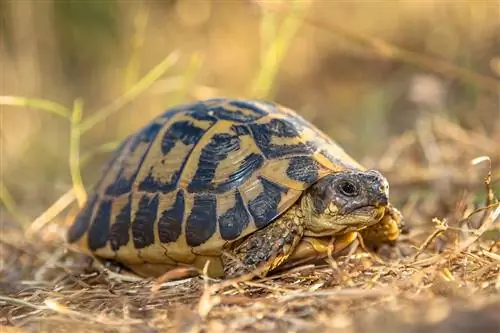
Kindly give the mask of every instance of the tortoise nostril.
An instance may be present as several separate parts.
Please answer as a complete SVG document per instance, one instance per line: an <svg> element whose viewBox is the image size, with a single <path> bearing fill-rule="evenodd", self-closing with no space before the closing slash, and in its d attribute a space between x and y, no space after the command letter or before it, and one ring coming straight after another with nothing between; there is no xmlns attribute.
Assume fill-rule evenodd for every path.
<svg viewBox="0 0 500 333"><path fill-rule="evenodd" d="M382 195L378 198L377 203L377 205L380 206L384 206L388 204L388 197L386 195Z"/></svg>

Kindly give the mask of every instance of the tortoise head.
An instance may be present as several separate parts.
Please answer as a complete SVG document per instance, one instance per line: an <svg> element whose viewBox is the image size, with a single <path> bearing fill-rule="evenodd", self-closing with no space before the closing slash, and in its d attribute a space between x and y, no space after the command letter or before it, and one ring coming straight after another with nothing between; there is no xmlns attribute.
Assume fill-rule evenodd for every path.
<svg viewBox="0 0 500 333"><path fill-rule="evenodd" d="M380 172L373 170L362 171L358 170L345 170L324 177L310 187L306 192L301 201L302 210L305 214L306 235L315 236L324 236L359 230L376 223L381 220L389 203L389 185L387 180Z"/></svg>

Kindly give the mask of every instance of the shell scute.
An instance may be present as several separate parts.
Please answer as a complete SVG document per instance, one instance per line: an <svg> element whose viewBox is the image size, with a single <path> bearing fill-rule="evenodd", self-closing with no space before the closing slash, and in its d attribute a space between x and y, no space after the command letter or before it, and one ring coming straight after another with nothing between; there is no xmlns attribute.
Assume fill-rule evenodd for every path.
<svg viewBox="0 0 500 333"><path fill-rule="evenodd" d="M88 234L88 244L89 248L93 251L105 247L108 241L110 222L112 210L112 199L108 198L103 198L98 204L96 208L96 212L93 218L93 221Z"/></svg>
<svg viewBox="0 0 500 333"><path fill-rule="evenodd" d="M151 143L150 149L144 165L138 172L137 178L138 190L151 193L159 192L168 193L176 190L183 170L195 146L215 123L214 118L202 119L192 119L188 111L187 113L178 113L169 120L165 125L162 133L160 133L161 140L157 140Z"/></svg>
<svg viewBox="0 0 500 333"><path fill-rule="evenodd" d="M177 143L180 142L187 146L193 145L204 135L205 129L197 126L191 121L184 120L173 123L164 135L161 142L161 151L163 155L168 155L170 151L174 148Z"/></svg>
<svg viewBox="0 0 500 333"><path fill-rule="evenodd" d="M251 131L255 142L266 158L271 159L283 158L294 155L308 155L314 152L316 148L312 143L300 141L300 132L292 123L284 119L274 118L266 123L258 123L249 125Z"/></svg>
<svg viewBox="0 0 500 333"><path fill-rule="evenodd" d="M269 114L269 105L261 102L244 100L226 100L223 102L219 102L214 105L209 107L209 111L213 113L218 119L232 121L238 123L247 123L256 121Z"/></svg>
<svg viewBox="0 0 500 333"><path fill-rule="evenodd" d="M110 246L113 251L118 251L120 247L125 246L130 240L129 230L131 222L132 196L129 194L121 197L116 198L113 203L113 211L117 210L115 214L114 212L111 217L111 224L109 238Z"/></svg>
<svg viewBox="0 0 500 333"><path fill-rule="evenodd" d="M209 193L199 193L194 195L194 201L185 225L186 231L186 240L188 245L192 247L196 247L203 244L214 235L217 230L217 207L215 194Z"/></svg>
<svg viewBox="0 0 500 333"><path fill-rule="evenodd" d="M233 133L238 136L240 136L251 135L250 131L247 125L232 125L230 129L232 133Z"/></svg>
<svg viewBox="0 0 500 333"><path fill-rule="evenodd" d="M305 183L309 185L313 183L318 179L320 166L316 160L310 156L297 156L290 159L288 167L286 170L286 176L293 180Z"/></svg>
<svg viewBox="0 0 500 333"><path fill-rule="evenodd" d="M213 182L218 165L233 151L238 151L240 148L240 141L238 137L227 133L221 133L213 136L208 144L202 149L198 159L198 164L194 176L188 186L188 191L192 193L196 192L209 191L213 190L214 185Z"/></svg>
<svg viewBox="0 0 500 333"><path fill-rule="evenodd" d="M210 109L218 119L231 121L239 123L248 123L259 119L262 116L256 116L249 112L245 112L244 109L232 111L227 109L226 107L221 106L216 108Z"/></svg>
<svg viewBox="0 0 500 333"><path fill-rule="evenodd" d="M234 192L234 202L232 207L221 213L218 219L218 223L220 234L222 239L227 240L233 240L238 238L251 221L251 218L248 211L238 190Z"/></svg>
<svg viewBox="0 0 500 333"><path fill-rule="evenodd" d="M142 249L154 243L155 239L154 234L154 224L157 218L159 202L159 194L152 195L148 194L144 194L139 201L131 227L132 231L132 237L135 248Z"/></svg>
<svg viewBox="0 0 500 333"><path fill-rule="evenodd" d="M115 178L108 180L109 184L105 190L106 195L115 197L120 195L129 193L132 189L136 177L147 155L152 143L162 128L162 125L157 123L151 123L137 135L131 138L130 143L124 149L120 157L120 168L117 172Z"/></svg>
<svg viewBox="0 0 500 333"><path fill-rule="evenodd" d="M261 168L264 162L264 158L260 155L255 153L251 153L242 160L237 169L227 176L227 180L222 182L217 186L216 191L218 193L222 193L233 190L242 184L254 174ZM222 176L218 177L222 179Z"/></svg>
<svg viewBox="0 0 500 333"><path fill-rule="evenodd" d="M233 190L238 186L245 182L254 173L258 171L264 160L262 155L258 148L256 147L252 137L246 132L235 133L232 129L234 123L222 120L211 129L211 133L207 133L203 140L198 146L193 149L190 159L182 171L181 186L185 187L191 193L207 192L218 193L222 193Z"/></svg>
<svg viewBox="0 0 500 333"><path fill-rule="evenodd" d="M179 190L176 194L174 203L168 201L168 208L164 208L157 225L159 237L160 242L164 243L168 243L175 242L180 236L182 232L182 225L185 209L185 205L184 194L183 190Z"/></svg>
<svg viewBox="0 0 500 333"><path fill-rule="evenodd" d="M288 192L288 188L282 186L266 179L259 177L262 188L262 191L253 199L248 202L248 207L257 228L262 228L269 224L280 213L279 209L279 205L281 201L281 197Z"/></svg>
<svg viewBox="0 0 500 333"><path fill-rule="evenodd" d="M97 194L93 193L89 198L87 202L76 217L73 223L68 230L67 234L67 238L69 243L73 243L80 239L88 230L90 225L94 209L97 203L98 198Z"/></svg>

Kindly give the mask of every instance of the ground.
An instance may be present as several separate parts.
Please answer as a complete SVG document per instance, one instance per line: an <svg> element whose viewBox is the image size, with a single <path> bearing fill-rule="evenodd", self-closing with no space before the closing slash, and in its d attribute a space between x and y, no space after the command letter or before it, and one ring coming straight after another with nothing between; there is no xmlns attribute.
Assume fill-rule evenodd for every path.
<svg viewBox="0 0 500 333"><path fill-rule="evenodd" d="M405 215L408 228L395 245L381 247L375 252L358 247L357 251L319 264L307 264L260 279L249 281L215 281L199 277L174 281L175 273L167 276L161 281L143 280L128 280L91 269L85 257L67 250L63 238L68 222L66 205L76 205L70 200L61 200L23 232L5 221L0 246L0 255L5 262L0 272L0 324L3 332L105 332L311 332L324 331L349 332L497 332L500 322L500 299L499 208L497 199L499 151L496 139L474 131L463 129L442 117L427 118L435 155L427 154L428 143L424 145L418 128L394 139L374 165L388 175L391 182L391 197Z"/></svg>

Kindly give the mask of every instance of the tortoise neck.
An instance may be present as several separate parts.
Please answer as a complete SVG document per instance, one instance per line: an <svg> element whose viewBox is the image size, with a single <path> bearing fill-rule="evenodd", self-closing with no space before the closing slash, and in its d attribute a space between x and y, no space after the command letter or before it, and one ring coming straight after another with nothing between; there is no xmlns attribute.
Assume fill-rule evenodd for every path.
<svg viewBox="0 0 500 333"><path fill-rule="evenodd" d="M297 213L303 215L303 221L305 228L306 234L311 235L315 235L314 229L314 225L316 225L315 221L317 221L318 217L314 209L313 204L313 200L310 193L307 191L301 196L299 204L296 207Z"/></svg>
<svg viewBox="0 0 500 333"><path fill-rule="evenodd" d="M306 191L300 200L300 202L297 208L303 216L305 231L304 235L315 237L331 236L337 234L346 228L344 226L335 222L336 218L325 212L318 213L315 209L314 202L314 198L310 191Z"/></svg>

